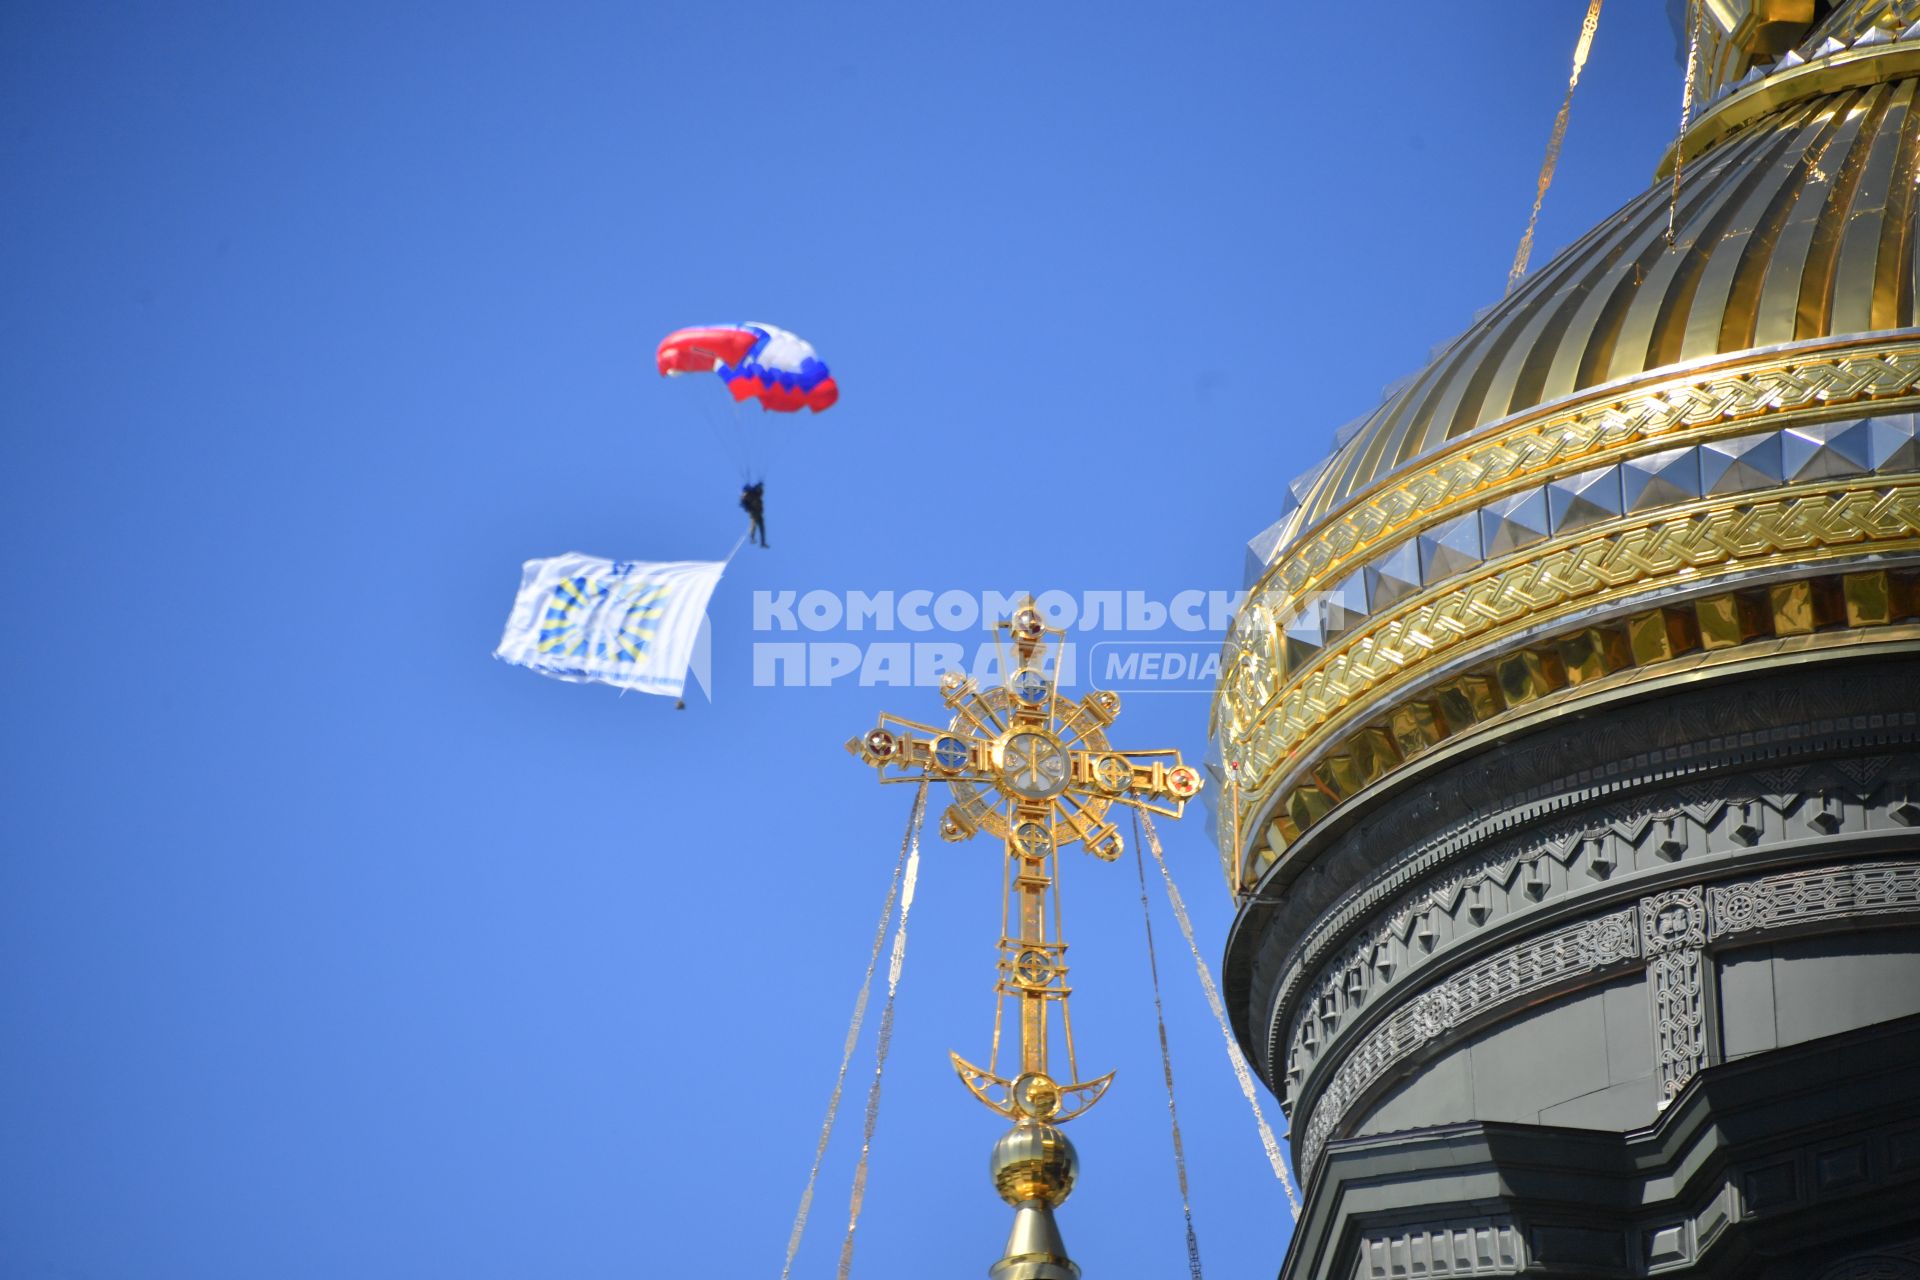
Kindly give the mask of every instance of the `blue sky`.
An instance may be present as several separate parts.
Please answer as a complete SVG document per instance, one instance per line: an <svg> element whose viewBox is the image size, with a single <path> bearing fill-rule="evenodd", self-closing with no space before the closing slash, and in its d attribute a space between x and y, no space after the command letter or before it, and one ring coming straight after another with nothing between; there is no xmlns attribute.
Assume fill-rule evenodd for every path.
<svg viewBox="0 0 1920 1280"><path fill-rule="evenodd" d="M0 503L16 622L3 630L5 807L0 812L0 1273L25 1280L598 1276L777 1273L910 793L879 789L838 746L885 709L931 717L925 689L753 687L754 591L1197 590L1238 587L1243 541L1278 515L1280 487L1503 288L1584 4L1428 7L735 5L387 6L12 4L0 11ZM689 391L654 376L652 344L681 324L770 319L812 338L844 388L836 410L788 422L767 481L772 551L743 550L713 600L714 698L691 706L552 682L489 659L525 559L569 550L640 559L719 558L740 533L734 474ZM984 1174L999 1123L960 1091L945 1053L985 1051L998 874L995 848L928 842L855 1273L974 1272L997 1257L1009 1219ZM1110 1098L1073 1128L1085 1171L1061 1224L1088 1276L1181 1274L1185 1262L1133 870L1074 856L1065 864L1081 1057L1121 1073ZM1217 1276L1276 1271L1289 1220L1158 892L1155 922L1203 1260ZM1535 261L1637 194L1674 127L1680 80L1663 11L1619 4L1603 15ZM1222 950L1230 907L1197 816L1166 836L1210 961ZM799 1275L834 1267L859 1125L856 1092L825 1170ZM1204 750L1203 696L1132 696L1115 741Z"/></svg>

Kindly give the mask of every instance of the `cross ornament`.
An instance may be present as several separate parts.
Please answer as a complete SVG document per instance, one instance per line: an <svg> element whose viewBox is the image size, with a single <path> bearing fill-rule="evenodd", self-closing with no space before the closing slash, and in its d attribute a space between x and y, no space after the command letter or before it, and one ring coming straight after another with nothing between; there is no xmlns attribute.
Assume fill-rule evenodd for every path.
<svg viewBox="0 0 1920 1280"><path fill-rule="evenodd" d="M1105 690L1071 701L1056 689L1064 632L1047 626L1030 600L995 627L1005 681L987 689L957 671L942 677L940 694L952 716L943 728L884 714L875 727L846 746L888 782L944 781L954 798L938 822L943 839L962 842L982 832L1004 841L1005 869L993 1039L987 1067L950 1053L963 1084L983 1104L1017 1122L1061 1123L1086 1111L1103 1095L1114 1073L1082 1081L1074 1055L1059 889L1059 850L1078 841L1099 860L1114 861L1125 849L1120 833L1106 818L1115 804L1178 818L1203 785L1202 777L1173 750L1124 750L1111 747L1106 732L1120 711L1120 698ZM1010 1001L1017 1009L1018 1068L1001 1075L998 1062L1003 1016ZM1057 1079L1050 1066L1049 1045L1056 1028L1066 1054L1066 1078Z"/></svg>

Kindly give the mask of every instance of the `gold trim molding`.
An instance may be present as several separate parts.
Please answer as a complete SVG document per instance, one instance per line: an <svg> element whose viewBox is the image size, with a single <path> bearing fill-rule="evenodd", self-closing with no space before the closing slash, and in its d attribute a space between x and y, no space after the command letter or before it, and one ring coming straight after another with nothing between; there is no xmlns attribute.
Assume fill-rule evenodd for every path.
<svg viewBox="0 0 1920 1280"><path fill-rule="evenodd" d="M1920 409L1920 336L1908 331L1902 335L1816 341L1762 352L1708 358L1681 372L1668 368L1527 411L1501 426L1482 429L1419 460L1416 466L1356 495L1291 544L1248 593L1250 602L1276 592L1293 599L1319 589L1413 533L1507 493L1606 463L1740 433L1762 418L1783 424L1796 417L1831 417L1846 406L1872 401L1877 414ZM1277 612L1284 604L1270 599L1263 602Z"/></svg>
<svg viewBox="0 0 1920 1280"><path fill-rule="evenodd" d="M1541 639L1523 651L1428 688L1394 705L1380 721L1346 737L1267 810L1250 812L1235 845L1233 893L1245 896L1303 835L1339 806L1402 767L1439 750L1455 748L1491 732L1511 732L1577 702L1655 680L1690 679L1736 667L1794 660L1806 654L1920 640L1920 570L1875 571L1792 580L1700 598L1679 607L1663 607ZM1825 613L1838 601L1838 621Z"/></svg>
<svg viewBox="0 0 1920 1280"><path fill-rule="evenodd" d="M1265 786L1277 761L1307 753L1340 721L1396 690L1432 662L1470 642L1490 648L1511 635L1536 628L1572 608L1589 609L1672 582L1691 585L1712 570L1757 569L1857 555L1864 549L1905 550L1920 546L1920 475L1829 480L1695 501L1550 539L1432 587L1369 620L1297 668L1259 710L1239 709L1222 725L1224 746L1241 747L1239 781L1249 791ZM1268 631L1274 650L1256 656L1277 668L1279 637ZM1278 750L1263 754L1254 738L1264 735Z"/></svg>
<svg viewBox="0 0 1920 1280"><path fill-rule="evenodd" d="M1905 40L1845 49L1785 70L1773 71L1757 82L1726 97L1694 121L1677 144L1688 164L1739 131L1760 120L1797 103L1849 90L1881 84L1920 74L1920 42ZM1669 146L1656 168L1655 181L1671 178L1677 147Z"/></svg>
<svg viewBox="0 0 1920 1280"><path fill-rule="evenodd" d="M1837 488L1830 482L1771 491L1764 500L1725 498L1665 511L1633 527L1557 540L1426 593L1326 653L1244 727L1225 726L1221 736L1236 794L1227 824L1237 892L1243 892L1305 831L1343 801L1449 737L1565 689L1586 693L1683 656L1740 647L1757 638L1803 636L1830 629L1882 626L1920 613L1920 573L1840 572L1865 555L1920 552L1920 476ZM1817 572L1761 587L1714 588L1728 576L1803 566ZM1434 685L1439 669L1474 663L1479 665ZM1228 670L1222 687L1244 690L1243 670ZM1265 847L1246 835L1266 823ZM1700 593L1682 603L1676 593Z"/></svg>

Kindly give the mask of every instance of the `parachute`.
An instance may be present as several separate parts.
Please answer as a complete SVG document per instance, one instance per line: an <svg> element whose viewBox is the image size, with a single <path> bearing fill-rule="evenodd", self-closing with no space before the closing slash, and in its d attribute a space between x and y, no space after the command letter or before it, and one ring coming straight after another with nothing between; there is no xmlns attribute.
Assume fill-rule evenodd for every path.
<svg viewBox="0 0 1920 1280"><path fill-rule="evenodd" d="M663 377L695 373L716 372L737 403L755 399L763 410L790 413L806 408L818 413L832 406L838 400L838 386L810 343L790 332L768 324L752 323L685 328L668 335L657 348L657 365Z"/></svg>

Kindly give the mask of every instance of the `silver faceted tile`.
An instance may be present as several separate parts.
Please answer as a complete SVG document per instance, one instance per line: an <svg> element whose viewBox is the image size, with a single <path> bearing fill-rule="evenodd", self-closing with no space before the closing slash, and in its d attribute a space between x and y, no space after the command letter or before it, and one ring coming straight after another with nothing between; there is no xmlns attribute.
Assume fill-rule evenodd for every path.
<svg viewBox="0 0 1920 1280"><path fill-rule="evenodd" d="M1421 590L1420 560L1417 540L1409 540L1394 550L1373 560L1365 569L1368 597L1373 609L1384 610Z"/></svg>
<svg viewBox="0 0 1920 1280"><path fill-rule="evenodd" d="M1427 585L1477 566L1484 559L1479 512L1471 512L1420 534L1417 540L1422 582Z"/></svg>
<svg viewBox="0 0 1920 1280"><path fill-rule="evenodd" d="M1620 516L1622 509L1622 483L1620 467L1608 466L1562 478L1547 485L1548 512L1552 533L1565 533Z"/></svg>
<svg viewBox="0 0 1920 1280"><path fill-rule="evenodd" d="M1321 602L1325 640L1329 643L1351 630L1365 620L1368 615L1367 592L1363 569L1356 572L1326 593Z"/></svg>
<svg viewBox="0 0 1920 1280"><path fill-rule="evenodd" d="M1503 555L1541 541L1550 530L1547 497L1545 488L1534 488L1487 504L1480 512L1484 554L1489 557Z"/></svg>
<svg viewBox="0 0 1920 1280"><path fill-rule="evenodd" d="M1699 445L1698 453L1703 495L1733 493L1774 486L1784 483L1780 432L1769 431Z"/></svg>
<svg viewBox="0 0 1920 1280"><path fill-rule="evenodd" d="M1700 459L1696 448L1686 447L1643 456L1623 462L1620 467L1623 512L1638 512L1697 499L1701 496Z"/></svg>
<svg viewBox="0 0 1920 1280"><path fill-rule="evenodd" d="M1796 482L1862 474L1872 470L1868 422L1861 420L1848 420L1788 428L1781 432L1784 473L1788 480Z"/></svg>
<svg viewBox="0 0 1920 1280"><path fill-rule="evenodd" d="M1284 624L1283 631L1286 640L1307 650L1316 650L1322 647L1325 641L1321 609L1318 601L1313 601Z"/></svg>
<svg viewBox="0 0 1920 1280"><path fill-rule="evenodd" d="M1875 472L1895 472L1920 470L1920 440L1916 440L1916 428L1920 423L1912 413L1869 420L1869 459Z"/></svg>

